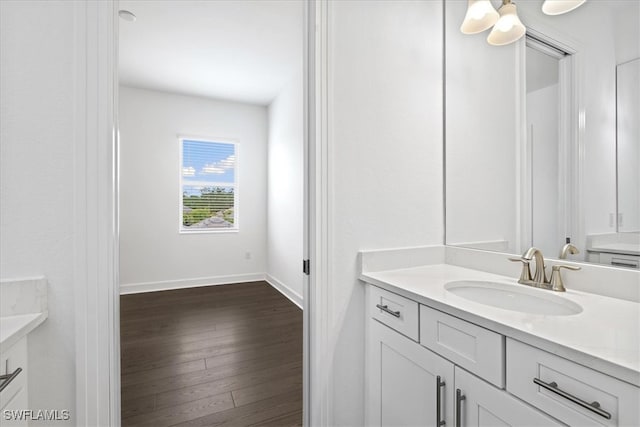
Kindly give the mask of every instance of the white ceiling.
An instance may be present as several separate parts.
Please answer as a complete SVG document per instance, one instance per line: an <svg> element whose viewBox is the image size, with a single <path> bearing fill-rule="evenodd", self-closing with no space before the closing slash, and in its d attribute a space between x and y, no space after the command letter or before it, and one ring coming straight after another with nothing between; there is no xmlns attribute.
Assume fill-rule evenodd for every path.
<svg viewBox="0 0 640 427"><path fill-rule="evenodd" d="M119 59L120 81L124 85L163 91L264 105L268 105L292 77L296 69L302 67L303 43L303 2L299 0L120 0L120 8L134 13L138 17L134 23L119 19Z"/></svg>

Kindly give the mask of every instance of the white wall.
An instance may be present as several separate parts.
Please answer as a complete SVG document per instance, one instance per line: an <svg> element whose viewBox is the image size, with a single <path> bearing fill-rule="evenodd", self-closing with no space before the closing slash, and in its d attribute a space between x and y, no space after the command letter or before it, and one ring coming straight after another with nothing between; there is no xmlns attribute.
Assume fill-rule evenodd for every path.
<svg viewBox="0 0 640 427"><path fill-rule="evenodd" d="M361 426L364 422L364 286L357 280L356 259L358 250L443 243L442 149L442 22L441 3L433 1L341 1L329 3L328 89L330 186L329 205L329 279L328 284L331 347L327 350L333 355L331 375L333 418L328 424L336 426Z"/></svg>
<svg viewBox="0 0 640 427"><path fill-rule="evenodd" d="M32 409L69 409L75 418L75 383L74 236L74 105L74 3L66 1L35 2L13 1L0 1L0 182L0 270L2 279L41 275L47 276L49 319L29 335L29 383L30 405ZM74 418L69 422L56 421L56 425L75 425Z"/></svg>
<svg viewBox="0 0 640 427"><path fill-rule="evenodd" d="M304 136L302 65L292 80L271 103L268 109L269 128L268 147L267 244L267 277L270 282L283 290L300 303L302 299L303 289L302 261L303 257L303 199L304 169L303 148Z"/></svg>
<svg viewBox="0 0 640 427"><path fill-rule="evenodd" d="M127 291L143 290L192 284L257 280L263 277L266 267L266 187L267 107L191 97L125 87L120 87L120 94L120 246L120 281ZM239 232L179 234L179 180L180 172L178 135L231 139L238 141Z"/></svg>
<svg viewBox="0 0 640 427"><path fill-rule="evenodd" d="M640 111L640 58L633 61L628 62L618 67L617 72L618 139L617 143L618 159L618 213L621 217L618 232L640 232L640 125L638 118Z"/></svg>
<svg viewBox="0 0 640 427"><path fill-rule="evenodd" d="M615 68L616 64L615 51L614 23L611 15L605 9L609 6L602 2L591 4L587 3L575 12L581 12L581 25L577 28L566 28L586 46L583 57L584 71L584 94L586 122L584 144L584 213L584 231L585 235L611 232L615 232L615 223L610 223L610 215L616 213L616 155L615 151L616 135L616 127ZM606 30L604 36L589 29L593 25ZM578 248L584 248L586 237L580 235L578 242Z"/></svg>
<svg viewBox="0 0 640 427"><path fill-rule="evenodd" d="M447 40L446 75L446 161L446 243L454 245L474 243L478 247L487 247L479 242L506 241L507 247L503 249L509 252L518 252L516 240L517 230L516 211L518 202L516 192L518 180L517 145L518 130L516 126L517 111L514 107L517 86L516 73L505 70L516 70L516 45L497 47L487 45L486 34L470 35L461 34L459 28L467 7L467 1L446 1L446 36Z"/></svg>
<svg viewBox="0 0 640 427"><path fill-rule="evenodd" d="M564 237L559 226L559 210L562 205L559 202L559 155L558 126L558 85L556 84L527 93L527 134L529 142L532 146L532 213L532 245L540 249L545 254L554 258L564 243Z"/></svg>

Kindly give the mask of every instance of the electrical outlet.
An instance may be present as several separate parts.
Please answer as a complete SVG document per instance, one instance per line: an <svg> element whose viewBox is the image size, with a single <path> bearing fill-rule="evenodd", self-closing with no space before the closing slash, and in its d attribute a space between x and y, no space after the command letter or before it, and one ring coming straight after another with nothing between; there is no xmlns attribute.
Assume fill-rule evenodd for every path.
<svg viewBox="0 0 640 427"><path fill-rule="evenodd" d="M251 252L246 252L245 255L245 259L247 260L249 260L253 257L252 256Z"/></svg>
<svg viewBox="0 0 640 427"><path fill-rule="evenodd" d="M620 213L618 215L618 227L622 227L624 226L623 223L623 215L624 214Z"/></svg>

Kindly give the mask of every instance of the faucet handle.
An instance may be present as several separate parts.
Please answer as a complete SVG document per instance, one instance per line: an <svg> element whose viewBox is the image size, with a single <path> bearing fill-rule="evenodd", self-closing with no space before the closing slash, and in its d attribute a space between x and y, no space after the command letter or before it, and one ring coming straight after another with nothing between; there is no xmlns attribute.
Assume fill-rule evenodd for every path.
<svg viewBox="0 0 640 427"><path fill-rule="evenodd" d="M523 258L509 258L509 261L516 262L520 262L523 264L521 274L518 283L524 284L532 281L529 263L529 260L527 260Z"/></svg>
<svg viewBox="0 0 640 427"><path fill-rule="evenodd" d="M560 270L563 268L570 270L576 271L581 269L582 267L559 264L552 266L552 272L550 282L551 290L559 292L564 292L567 290L564 286Z"/></svg>

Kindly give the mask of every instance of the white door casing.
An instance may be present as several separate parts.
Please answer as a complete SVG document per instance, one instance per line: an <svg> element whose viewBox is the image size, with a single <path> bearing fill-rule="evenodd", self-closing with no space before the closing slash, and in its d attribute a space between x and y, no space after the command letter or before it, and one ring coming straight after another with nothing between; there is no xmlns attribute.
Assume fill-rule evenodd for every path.
<svg viewBox="0 0 640 427"><path fill-rule="evenodd" d="M88 0L74 2L75 49L74 162L74 264L75 304L69 309L75 308L76 409L71 418L76 425L97 426L120 426L119 308L117 231L118 227L117 204L117 144L116 135L117 23L117 3L112 0Z"/></svg>
<svg viewBox="0 0 640 427"><path fill-rule="evenodd" d="M118 227L117 41L118 37L118 0L86 0L74 2L75 24L75 127L74 206L75 240L74 267L76 328L76 410L73 418L76 425L97 426L120 426L120 356L119 333ZM305 53L305 234L304 253L311 262L311 275L304 279L304 424L309 425L330 425L329 381L330 360L325 351L328 347L328 303L326 291L327 265L327 179L328 174L327 133L327 2L305 0Z"/></svg>

